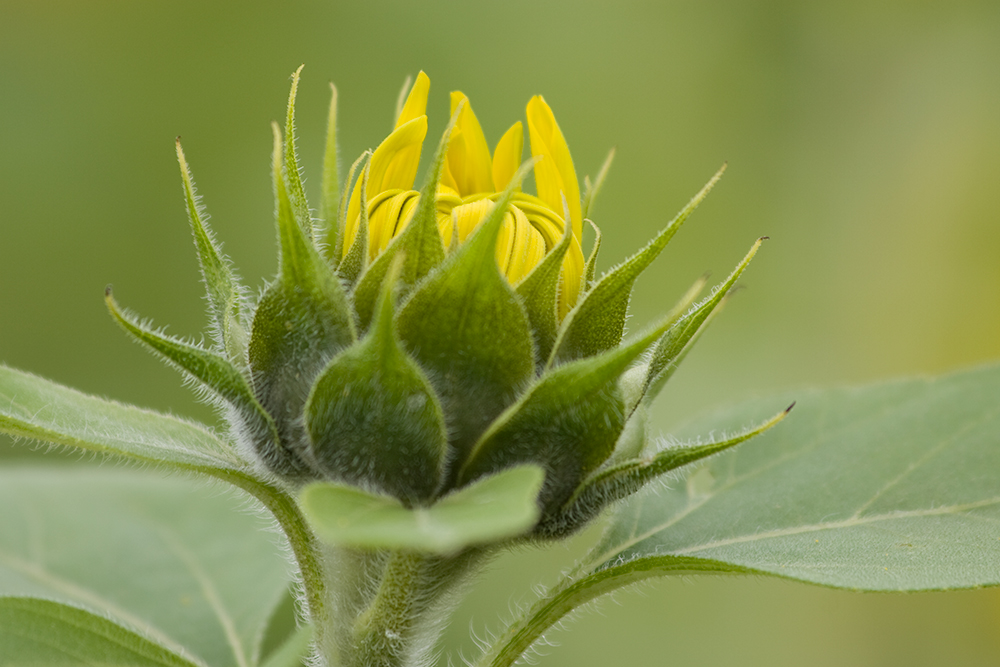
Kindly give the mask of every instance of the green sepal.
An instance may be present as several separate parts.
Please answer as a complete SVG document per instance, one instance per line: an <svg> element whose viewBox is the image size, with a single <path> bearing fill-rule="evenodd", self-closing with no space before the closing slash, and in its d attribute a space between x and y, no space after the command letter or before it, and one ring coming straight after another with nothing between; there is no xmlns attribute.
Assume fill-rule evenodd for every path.
<svg viewBox="0 0 1000 667"><path fill-rule="evenodd" d="M233 408L242 419L259 453L266 460L279 454L272 452L279 441L275 423L257 400L247 380L230 361L212 352L152 330L140 323L120 309L109 286L105 293L106 304L112 316L127 333L188 375L211 393Z"/></svg>
<svg viewBox="0 0 1000 667"><path fill-rule="evenodd" d="M338 268L343 259L346 228L346 217L349 200L349 195L356 171L363 162L370 157L372 151L366 151L352 163L340 194L340 200L336 223L331 223L327 231L327 239L324 256L334 268Z"/></svg>
<svg viewBox="0 0 1000 667"><path fill-rule="evenodd" d="M585 477L607 460L612 453L625 424L626 408L617 382L628 367L671 326L673 320L669 317L631 342L596 356L567 363L549 372L540 379L497 419L475 444L458 476L458 485L464 485L480 477L519 463L533 462L544 466L548 474L539 500L543 510L543 519L558 511Z"/></svg>
<svg viewBox="0 0 1000 667"><path fill-rule="evenodd" d="M585 177L585 193L582 205L582 215L584 219L588 218L591 214L594 203L606 179L615 155L616 149L612 148L609 152L606 158L593 182L590 181L589 177Z"/></svg>
<svg viewBox="0 0 1000 667"><path fill-rule="evenodd" d="M516 174L483 221L457 250L448 257L438 270L421 283L400 310L397 320L399 336L417 360L429 373L449 420L452 471L448 476L449 486L477 438L502 411L513 402L520 389L533 377L535 370L532 336L527 313L510 284L500 273L495 260L496 239L513 194L531 165L525 164Z"/></svg>
<svg viewBox="0 0 1000 667"><path fill-rule="evenodd" d="M583 293L589 292L593 288L595 280L597 259L601 245L602 235L598 226L590 220L590 223L595 233L595 240L590 254L585 265L583 277Z"/></svg>
<svg viewBox="0 0 1000 667"><path fill-rule="evenodd" d="M305 487L300 498L303 510L320 539L331 544L362 549L391 549L451 555L467 547L498 542L524 535L534 526L539 516L536 498L545 473L536 465L523 465L506 470L445 496L429 507L407 508L394 498L371 494L355 487L319 482Z"/></svg>
<svg viewBox="0 0 1000 667"><path fill-rule="evenodd" d="M442 409L426 377L400 346L394 329L392 287L396 276L391 271L382 292L375 320L366 337L334 357L314 385L305 406L305 420L311 443L311 452L316 464L329 478L391 494L407 505L420 504L430 499L440 485L447 448L447 436Z"/></svg>
<svg viewBox="0 0 1000 667"><path fill-rule="evenodd" d="M663 250L676 232L717 182L725 169L724 165L702 189L649 244L616 268L603 276L567 316L549 361L549 365L592 356L617 346L622 339L632 287L639 276Z"/></svg>
<svg viewBox="0 0 1000 667"><path fill-rule="evenodd" d="M336 86L331 82L331 100L329 108L321 185L322 190L321 209L321 215L325 226L326 238L325 248L328 249L336 244L336 237L339 219L339 176L338 153L336 137L337 129L337 111L338 95Z"/></svg>
<svg viewBox="0 0 1000 667"><path fill-rule="evenodd" d="M234 274L229 261L222 253L206 223L206 219L199 206L191 174L178 137L176 144L176 150L182 178L186 204L213 323L213 334L219 347L238 368L245 369L247 361L248 325L244 289Z"/></svg>
<svg viewBox="0 0 1000 667"><path fill-rule="evenodd" d="M403 231L391 240L388 246L369 265L358 281L352 297L362 330L366 329L371 320L379 292L397 253L402 252L405 258L401 271L400 286L402 296L444 260L446 253L437 223L436 210L436 192L444 171L450 139L462 108L461 103L451 118L443 134L420 192L419 202L412 218Z"/></svg>
<svg viewBox="0 0 1000 667"><path fill-rule="evenodd" d="M558 312L557 303L563 260L572 242L572 225L566 225L562 239L516 287L516 292L521 298L529 320L535 344L535 361L539 366L547 360L558 334ZM453 234L453 242L458 234Z"/></svg>
<svg viewBox="0 0 1000 667"><path fill-rule="evenodd" d="M653 480L668 472L733 447L770 429L784 419L794 406L793 404L758 427L746 430L735 436L703 444L671 447L646 458L626 461L604 467L588 477L558 512L540 522L535 531L536 535L548 538L562 538L582 527L608 505L631 495Z"/></svg>
<svg viewBox="0 0 1000 667"><path fill-rule="evenodd" d="M756 241L750 250L725 281L714 289L711 295L688 312L671 327L658 342L648 363L642 395L642 400L648 403L655 398L678 367L680 362L691 348L726 298L731 292L736 282L745 270L767 236Z"/></svg>
<svg viewBox="0 0 1000 667"><path fill-rule="evenodd" d="M304 457L307 441L301 422L302 408L315 377L335 354L355 341L356 337L351 308L339 279L297 222L282 171L280 130L274 125L275 140L273 169L280 254L278 279L264 292L255 312L249 348L249 359L258 399L275 420L284 450L299 458ZM297 473L280 465L272 470L283 475Z"/></svg>
<svg viewBox="0 0 1000 667"><path fill-rule="evenodd" d="M338 267L337 272L348 288L353 286L368 264L368 246L369 236L368 225L369 221L368 210L367 187L370 170L370 160L371 154L367 152L368 158L361 176L360 195L360 209L358 227L354 240Z"/></svg>
<svg viewBox="0 0 1000 667"><path fill-rule="evenodd" d="M286 114L284 154L284 170L288 193L295 219L303 232L312 241L313 233L311 216L305 194L295 147L295 130L294 121L295 101L301 72L305 65L302 65L293 73Z"/></svg>

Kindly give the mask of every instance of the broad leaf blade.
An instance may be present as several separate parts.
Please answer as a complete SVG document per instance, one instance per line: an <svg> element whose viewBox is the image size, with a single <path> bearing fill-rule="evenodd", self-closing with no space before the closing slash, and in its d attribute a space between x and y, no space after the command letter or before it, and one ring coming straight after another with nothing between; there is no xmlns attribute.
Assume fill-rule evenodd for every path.
<svg viewBox="0 0 1000 667"><path fill-rule="evenodd" d="M0 597L0 667L50 667L55 664L64 667L91 667L98 664L104 667L197 667L199 663L193 662L162 646L126 628L85 610L42 599L23 597Z"/></svg>
<svg viewBox="0 0 1000 667"><path fill-rule="evenodd" d="M545 474L540 467L528 465L515 467L482 480L445 497L428 508L407 509L392 498L370 494L353 487L322 483L311 484L303 491L302 502L305 511L321 539L331 543L350 547L402 549L444 554L454 553L467 546L498 541L520 535L529 530L539 516L535 500Z"/></svg>
<svg viewBox="0 0 1000 667"><path fill-rule="evenodd" d="M1000 512L1000 369L994 366L934 379L901 381L861 388L799 393L795 413L779 428L716 458L671 491L644 492L625 502L593 556L595 566L607 567L616 562L662 557L690 557L720 561L739 568L843 588L886 591L950 589L1000 584L1000 545L996 527ZM731 428L751 420L774 402L752 402L692 425L682 435Z"/></svg>
<svg viewBox="0 0 1000 667"><path fill-rule="evenodd" d="M88 395L22 371L0 366L0 431L15 436L73 447L96 453L117 455L146 463L163 464L193 470L240 470L246 466L230 447L205 427L179 418Z"/></svg>
<svg viewBox="0 0 1000 667"><path fill-rule="evenodd" d="M167 479L144 472L88 468L67 469L17 468L0 471L0 543L0 595L43 598L85 609L134 629L165 647L182 647L211 667L253 666L258 662L259 642L272 612L288 585L287 564L266 521L248 510L247 499L178 478Z"/></svg>

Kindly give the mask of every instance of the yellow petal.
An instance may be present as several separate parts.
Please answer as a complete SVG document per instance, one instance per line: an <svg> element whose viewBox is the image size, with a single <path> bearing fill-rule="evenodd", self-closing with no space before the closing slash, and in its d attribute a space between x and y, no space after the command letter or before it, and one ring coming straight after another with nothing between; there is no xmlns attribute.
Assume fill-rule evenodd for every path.
<svg viewBox="0 0 1000 667"><path fill-rule="evenodd" d="M482 128L472 109L467 97L459 91L452 91L451 96L451 111L453 115L460 103L465 101L449 145L447 161L451 183L445 180L445 184L453 187L463 196L493 191L492 164L488 146Z"/></svg>
<svg viewBox="0 0 1000 667"><path fill-rule="evenodd" d="M381 143L372 156L367 192L371 200L378 194L390 189L409 190L412 186L419 163L422 144L427 131L427 117L422 115L407 122L396 129ZM345 256L356 234L358 220L360 213L360 182L354 187L348 207L345 230Z"/></svg>
<svg viewBox="0 0 1000 667"><path fill-rule="evenodd" d="M534 171L539 198L557 212L563 212L563 197L565 197L569 210L575 238L579 240L582 236L582 218L579 185L568 146L550 108L541 96L534 96L527 105L527 117L532 156L544 156L535 166Z"/></svg>
<svg viewBox="0 0 1000 667"><path fill-rule="evenodd" d="M498 192L503 191L507 186L520 165L523 148L523 125L519 120L506 132L497 144L493 157L492 173L494 189Z"/></svg>
<svg viewBox="0 0 1000 667"><path fill-rule="evenodd" d="M413 86L410 91L399 115L396 120L395 129L418 117L426 115L426 109L430 83L429 78L423 71L420 71Z"/></svg>

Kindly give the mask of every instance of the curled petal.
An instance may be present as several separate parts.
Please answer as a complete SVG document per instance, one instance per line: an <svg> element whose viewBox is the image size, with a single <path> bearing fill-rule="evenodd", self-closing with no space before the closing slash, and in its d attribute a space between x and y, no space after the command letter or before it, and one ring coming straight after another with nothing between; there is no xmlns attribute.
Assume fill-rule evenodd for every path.
<svg viewBox="0 0 1000 667"><path fill-rule="evenodd" d="M454 226L458 233L458 239L460 243L464 242L470 233L483 221L493 205L492 201L484 198L459 205L452 210L452 215ZM450 243L452 233L448 232L444 240L446 244Z"/></svg>
<svg viewBox="0 0 1000 667"><path fill-rule="evenodd" d="M373 259L387 247L392 238L402 231L415 209L419 194L413 190L403 191L395 189L380 193L369 203L369 258Z"/></svg>
<svg viewBox="0 0 1000 667"><path fill-rule="evenodd" d="M497 260L501 270L512 285L518 284L544 257L546 250L546 245L543 236L529 221L524 213L517 206L511 206L500 233L500 238L504 239L508 229L510 241L509 247L502 247L499 239L497 245ZM500 256L503 250L504 256Z"/></svg>

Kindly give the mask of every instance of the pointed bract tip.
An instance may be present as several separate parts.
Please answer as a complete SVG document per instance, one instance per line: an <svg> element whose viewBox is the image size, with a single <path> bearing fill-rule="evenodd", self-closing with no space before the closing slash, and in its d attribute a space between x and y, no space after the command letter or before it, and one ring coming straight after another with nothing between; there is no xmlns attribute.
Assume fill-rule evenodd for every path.
<svg viewBox="0 0 1000 667"><path fill-rule="evenodd" d="M785 409L784 414L788 414L794 408L797 403L797 401L793 401L791 405L790 405Z"/></svg>
<svg viewBox="0 0 1000 667"><path fill-rule="evenodd" d="M305 65L303 63L293 72L292 77L297 79L300 75Z"/></svg>
<svg viewBox="0 0 1000 667"><path fill-rule="evenodd" d="M105 288L104 292L105 298L110 298L112 295L113 288L112 284L108 284Z"/></svg>
<svg viewBox="0 0 1000 667"><path fill-rule="evenodd" d="M763 241L768 240L771 238L768 236L763 236L759 237L758 241L762 242Z"/></svg>

